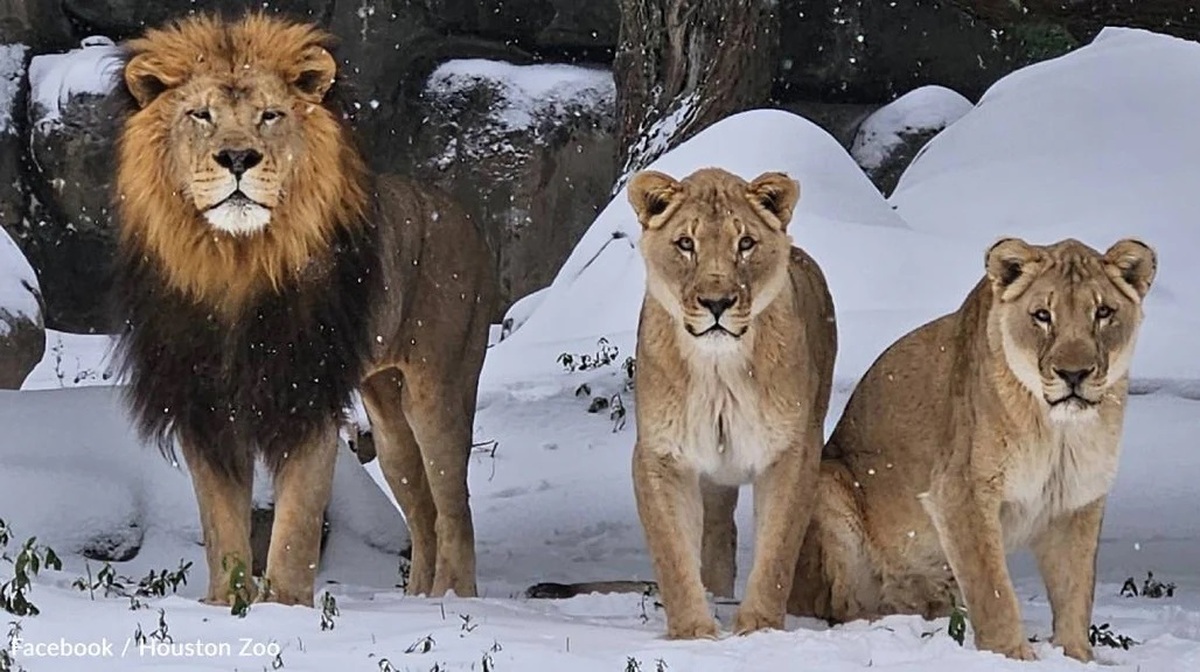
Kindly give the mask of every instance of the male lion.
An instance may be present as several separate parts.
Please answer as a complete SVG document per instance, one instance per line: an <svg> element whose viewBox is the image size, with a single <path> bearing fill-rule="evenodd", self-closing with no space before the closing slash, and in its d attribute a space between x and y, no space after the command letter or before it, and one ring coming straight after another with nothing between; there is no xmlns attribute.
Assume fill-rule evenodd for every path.
<svg viewBox="0 0 1200 672"><path fill-rule="evenodd" d="M1156 274L1156 253L1143 243L1124 239L1102 254L1072 239L1041 247L1007 237L986 253L986 273L958 310L914 330L887 349L864 375L826 446L816 508L803 549L790 611L839 621L895 614L918 614L930 618L948 614L961 590L979 648L1026 660L1035 658L1022 630L1019 605L1006 567L1006 552L1033 547L1053 610L1053 638L1068 656L1085 661L1093 658L1088 636L1093 600L1096 552L1106 496L1116 473L1131 357L1142 318L1142 302Z"/></svg>
<svg viewBox="0 0 1200 672"><path fill-rule="evenodd" d="M735 633L782 627L797 559L812 508L836 348L835 308L817 262L792 244L787 228L800 192L797 183L782 173L765 173L749 183L723 170L708 167L679 181L656 171L637 173L628 186L628 197L644 231L640 245L647 269L647 286L640 319L637 350L637 440L632 460L636 500L665 608L670 638L712 638L719 629L706 604L705 588L718 596L731 597L734 589L736 540L734 513L740 484L753 483L756 521L755 558L744 599L734 619Z"/></svg>
<svg viewBox="0 0 1200 672"><path fill-rule="evenodd" d="M329 500L340 419L353 391L361 386L384 474L405 514L413 539L410 593L475 595L474 533L468 503L467 472L476 394L495 288L490 252L464 213L443 196L395 177L370 175L332 98L338 69L329 49L332 38L315 27L257 14L238 19L187 18L130 41L122 79L129 106L119 139L116 196L120 227L116 295L129 322L121 341L132 410L144 437L181 444L198 499L210 578L206 601L225 604L235 595L231 573L250 566L251 483L255 458L261 457L274 474L276 512L265 572L269 593L258 597L287 604L312 605L323 509Z"/></svg>

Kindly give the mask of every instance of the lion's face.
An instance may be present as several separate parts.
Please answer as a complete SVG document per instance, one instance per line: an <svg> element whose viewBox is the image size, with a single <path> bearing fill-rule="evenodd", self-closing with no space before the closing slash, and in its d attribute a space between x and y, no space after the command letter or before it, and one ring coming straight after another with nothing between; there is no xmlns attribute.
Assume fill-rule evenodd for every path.
<svg viewBox="0 0 1200 672"><path fill-rule="evenodd" d="M1060 421L1095 418L1095 409L1111 386L1127 376L1142 315L1141 304L1154 279L1157 261L1153 250L1139 241L1123 240L1114 244L1104 255L1076 241L1067 240L1048 246L1035 246L1016 239L1001 240L987 254L987 268L997 299L994 314L1007 364L1024 386L1047 404L1051 419Z"/></svg>
<svg viewBox="0 0 1200 672"><path fill-rule="evenodd" d="M720 349L733 346L751 329L753 319L774 300L786 281L792 241L786 230L799 193L798 183L780 173L767 173L750 182L720 169L711 168L698 171L680 181L653 170L640 173L629 182L628 197L643 227L641 246L647 269L649 290L699 347Z"/></svg>
<svg viewBox="0 0 1200 672"><path fill-rule="evenodd" d="M321 35L308 26L286 24L261 17L251 17L239 23L224 25L195 20L179 29L152 32L132 45L136 53L125 67L125 83L142 108L130 123L155 127L166 156L159 156L172 187L213 229L236 235L252 235L265 229L292 187L312 177L297 175L300 170L314 171L310 157L321 154L316 146L339 134L339 123L320 103L336 74L336 61L319 43Z"/></svg>

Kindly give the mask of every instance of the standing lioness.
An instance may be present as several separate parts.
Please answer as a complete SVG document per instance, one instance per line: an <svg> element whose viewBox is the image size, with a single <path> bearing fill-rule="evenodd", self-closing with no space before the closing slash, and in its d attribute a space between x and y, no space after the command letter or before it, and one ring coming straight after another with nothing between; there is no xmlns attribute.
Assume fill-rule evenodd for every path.
<svg viewBox="0 0 1200 672"><path fill-rule="evenodd" d="M798 568L792 611L842 621L900 613L945 616L961 589L978 648L1020 659L1035 658L1021 626L1019 604L1006 567L1006 553L1030 545L1036 556L1053 611L1053 639L1069 656L1086 661L1093 656L1088 637L1093 601L1096 554L1106 496L1116 473L1131 359L1142 316L1142 302L1156 274L1156 254L1143 243L1124 239L1102 254L1072 239L1041 247L1011 238L996 243L986 254L986 274L959 309L907 334L881 355L858 385L826 448L816 509Z"/></svg>
<svg viewBox="0 0 1200 672"><path fill-rule="evenodd" d="M746 595L736 615L733 629L739 634L782 625L797 558L811 512L837 343L833 304L820 269L806 253L793 247L786 229L799 194L798 183L781 173L765 173L750 183L721 169L703 169L680 181L658 172L640 172L629 184L628 197L644 230L640 245L647 268L647 288L640 319L637 352L637 440L633 460L634 491L666 611L670 638L716 637L719 627L707 607L705 587L718 596L732 596L735 576L736 532L733 515L740 485L753 482L756 523L755 559Z"/></svg>

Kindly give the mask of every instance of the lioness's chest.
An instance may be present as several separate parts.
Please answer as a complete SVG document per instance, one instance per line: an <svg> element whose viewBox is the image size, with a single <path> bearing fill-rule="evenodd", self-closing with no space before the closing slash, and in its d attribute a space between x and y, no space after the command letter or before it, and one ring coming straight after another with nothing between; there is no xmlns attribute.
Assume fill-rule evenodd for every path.
<svg viewBox="0 0 1200 672"><path fill-rule="evenodd" d="M1013 547L1026 544L1053 518L1076 510L1098 499L1109 491L1115 479L1119 457L1118 439L1107 432L1099 421L1063 426L1041 440L1027 441L1014 452L1014 459L1005 473L1005 503L1001 514L1007 546Z"/></svg>
<svg viewBox="0 0 1200 672"><path fill-rule="evenodd" d="M739 485L751 482L775 461L788 444L790 422L773 416L771 399L766 398L763 386L741 360L727 361L705 361L689 365L690 377L684 395L682 413L674 441L677 455L692 468L716 482L728 485Z"/></svg>

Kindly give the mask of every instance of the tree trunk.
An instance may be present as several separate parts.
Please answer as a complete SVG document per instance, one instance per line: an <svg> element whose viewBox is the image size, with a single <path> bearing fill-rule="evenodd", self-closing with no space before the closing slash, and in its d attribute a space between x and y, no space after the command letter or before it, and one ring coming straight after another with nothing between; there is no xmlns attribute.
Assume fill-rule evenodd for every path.
<svg viewBox="0 0 1200 672"><path fill-rule="evenodd" d="M621 171L615 189L619 189L628 177L671 148L724 117L767 102L777 59L779 24L776 0L620 0L621 14L620 40L614 62Z"/></svg>

